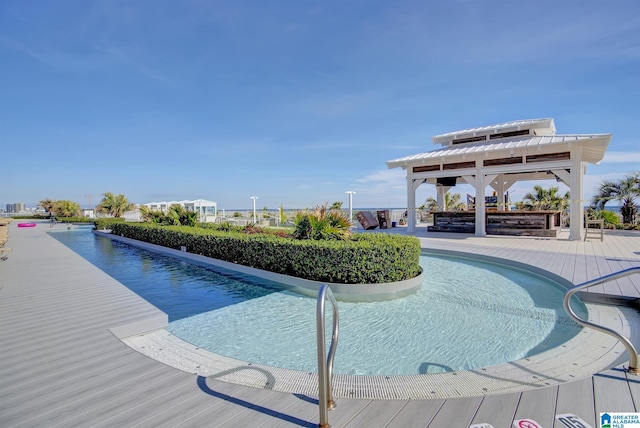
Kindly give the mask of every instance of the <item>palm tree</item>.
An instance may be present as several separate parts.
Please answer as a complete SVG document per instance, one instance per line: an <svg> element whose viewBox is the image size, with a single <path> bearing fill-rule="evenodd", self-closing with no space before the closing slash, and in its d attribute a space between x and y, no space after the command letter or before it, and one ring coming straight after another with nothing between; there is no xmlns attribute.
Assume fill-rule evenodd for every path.
<svg viewBox="0 0 640 428"><path fill-rule="evenodd" d="M123 194L115 195L111 192L103 193L103 198L96 208L96 211L102 213L110 215L116 218L122 217L125 212L134 208L135 204L129 202L127 198Z"/></svg>
<svg viewBox="0 0 640 428"><path fill-rule="evenodd" d="M198 218L198 213L195 211L189 211L185 209L185 208L178 204L171 205L165 218L166 218L165 222L168 224L190 226L195 226L197 222Z"/></svg>
<svg viewBox="0 0 640 428"><path fill-rule="evenodd" d="M638 208L634 201L636 198L640 197L640 172L632 172L616 182L608 180L603 181L600 185L598 193L593 199L593 203L598 210L604 209L607 202L614 200L621 201L622 205L620 211L623 219L623 223L635 224Z"/></svg>
<svg viewBox="0 0 640 428"><path fill-rule="evenodd" d="M620 218L618 214L612 211L607 210L603 209L601 210L597 210L593 207L589 207L588 211L588 215L590 219L603 220L605 228L615 228L620 225Z"/></svg>
<svg viewBox="0 0 640 428"><path fill-rule="evenodd" d="M294 221L295 225L293 236L297 239L332 240L348 240L351 236L351 222L348 215L338 210L327 209L327 202L324 205L316 206L313 211L298 212Z"/></svg>
<svg viewBox="0 0 640 428"><path fill-rule="evenodd" d="M445 205L447 210L452 211L457 211L466 209L466 204L461 201L461 196L459 193L455 193L445 192ZM428 197L424 205L428 211L438 211L438 205L437 200L432 197Z"/></svg>
<svg viewBox="0 0 640 428"><path fill-rule="evenodd" d="M548 190L539 185L534 185L534 192L529 192L524 195L521 207L525 210L555 210L564 211L569 207L570 195L568 191L563 195L558 194L559 188L552 185Z"/></svg>
<svg viewBox="0 0 640 428"><path fill-rule="evenodd" d="M142 205L139 208L141 220L145 222L150 222L156 224L162 224L164 220L165 214L160 211L151 210L148 206Z"/></svg>
<svg viewBox="0 0 640 428"><path fill-rule="evenodd" d="M52 213L52 211L55 205L55 201L52 200L48 198L45 199L40 201L39 204L46 212Z"/></svg>
<svg viewBox="0 0 640 428"><path fill-rule="evenodd" d="M81 211L80 205L78 203L67 200L59 200L55 202L52 208L56 216L61 217L72 217L79 216Z"/></svg>
<svg viewBox="0 0 640 428"><path fill-rule="evenodd" d="M153 216L152 212L148 206L142 205L139 207L139 211L141 220L145 222L152 221Z"/></svg>

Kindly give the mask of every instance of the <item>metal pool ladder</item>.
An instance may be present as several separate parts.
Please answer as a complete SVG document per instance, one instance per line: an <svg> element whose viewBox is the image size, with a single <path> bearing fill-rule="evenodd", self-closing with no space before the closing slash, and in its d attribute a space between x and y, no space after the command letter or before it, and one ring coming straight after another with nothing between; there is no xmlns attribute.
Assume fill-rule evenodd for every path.
<svg viewBox="0 0 640 428"><path fill-rule="evenodd" d="M612 336L621 342L626 348L629 355L629 364L628 371L636 375L640 374L638 363L638 354L634 346L631 341L614 330L608 328L579 318L572 309L570 305L570 300L573 294L592 286L601 284L609 281L628 276L635 273L640 273L640 267L633 267L589 281L580 284L568 289L565 293L563 303L565 310L574 321L583 326L597 330Z"/></svg>
<svg viewBox="0 0 640 428"><path fill-rule="evenodd" d="M335 408L332 391L333 363L338 341L338 312L337 303L329 284L323 284L318 293L316 318L317 330L318 379L319 389L319 428L326 428L330 427L328 420L328 411ZM325 330L325 300L328 298L331 303L333 308L333 326L331 343L328 355L326 353Z"/></svg>

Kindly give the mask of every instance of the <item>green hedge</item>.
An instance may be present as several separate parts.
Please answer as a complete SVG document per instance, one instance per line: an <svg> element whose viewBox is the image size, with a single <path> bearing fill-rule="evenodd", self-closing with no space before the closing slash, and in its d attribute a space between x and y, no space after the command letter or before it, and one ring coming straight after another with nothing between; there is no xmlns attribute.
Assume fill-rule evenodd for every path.
<svg viewBox="0 0 640 428"><path fill-rule="evenodd" d="M96 229L100 230L107 229L111 229L113 224L119 223L123 223L125 222L125 218L97 218L99 219L94 219L94 224Z"/></svg>
<svg viewBox="0 0 640 428"><path fill-rule="evenodd" d="M110 225L112 233L133 239L176 249L186 245L188 252L269 271L317 281L350 284L382 283L406 280L416 276L420 273L419 258L421 250L419 240L414 237L386 234L354 234L351 241L328 241L298 240L265 234L245 234L232 231L228 232L182 226L161 226L146 224L114 223Z"/></svg>
<svg viewBox="0 0 640 428"><path fill-rule="evenodd" d="M94 219L87 217L55 217L55 220L60 223L94 223Z"/></svg>

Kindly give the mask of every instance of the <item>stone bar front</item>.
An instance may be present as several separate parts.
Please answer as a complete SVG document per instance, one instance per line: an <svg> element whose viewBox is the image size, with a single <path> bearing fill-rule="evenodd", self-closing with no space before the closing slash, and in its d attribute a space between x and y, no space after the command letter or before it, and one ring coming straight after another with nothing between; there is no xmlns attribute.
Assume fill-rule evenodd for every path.
<svg viewBox="0 0 640 428"><path fill-rule="evenodd" d="M560 211L486 211L486 233L492 235L537 236L548 237L557 237L560 227ZM475 233L475 211L440 211L433 213L433 226L428 226L428 231L441 232Z"/></svg>

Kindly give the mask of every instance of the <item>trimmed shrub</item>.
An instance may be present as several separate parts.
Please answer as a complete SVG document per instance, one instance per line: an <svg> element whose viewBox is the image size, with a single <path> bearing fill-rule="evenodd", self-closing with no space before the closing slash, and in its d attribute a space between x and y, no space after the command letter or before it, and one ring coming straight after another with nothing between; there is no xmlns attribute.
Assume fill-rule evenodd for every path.
<svg viewBox="0 0 640 428"><path fill-rule="evenodd" d="M95 229L99 230L108 229L112 229L112 225L115 224L120 223L124 223L126 219L122 218L96 218L98 219L94 219L94 221Z"/></svg>
<svg viewBox="0 0 640 428"><path fill-rule="evenodd" d="M186 246L188 252L277 273L318 281L349 284L384 283L405 280L417 276L420 272L419 262L420 244L418 238L398 235L378 234L354 234L351 240L346 241L298 240L264 233L251 234L234 231L226 231L178 226L161 226L146 224L115 223L110 225L112 233L141 241L176 249Z"/></svg>
<svg viewBox="0 0 640 428"><path fill-rule="evenodd" d="M55 217L55 220L60 223L93 223L94 219L87 217Z"/></svg>

